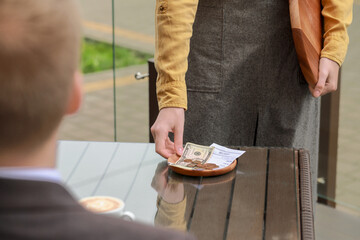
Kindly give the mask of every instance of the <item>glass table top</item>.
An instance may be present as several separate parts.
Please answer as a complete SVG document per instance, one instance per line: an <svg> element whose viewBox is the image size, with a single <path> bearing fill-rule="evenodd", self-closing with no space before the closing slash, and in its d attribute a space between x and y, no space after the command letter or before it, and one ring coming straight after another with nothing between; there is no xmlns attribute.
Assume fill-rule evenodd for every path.
<svg viewBox="0 0 360 240"><path fill-rule="evenodd" d="M137 221L152 225L168 227L191 232L200 239L236 239L240 235L246 237L290 237L294 239L300 238L301 233L300 220L300 210L298 196L297 166L293 158L293 150L257 148L248 148L246 153L239 158L237 168L228 174L214 177L189 177L178 174L168 169L166 161L155 152L155 145L146 143L83 142L71 141L60 141L58 147L58 168L65 183L77 199L92 196L110 196L122 199L125 203L125 210L134 213Z"/></svg>

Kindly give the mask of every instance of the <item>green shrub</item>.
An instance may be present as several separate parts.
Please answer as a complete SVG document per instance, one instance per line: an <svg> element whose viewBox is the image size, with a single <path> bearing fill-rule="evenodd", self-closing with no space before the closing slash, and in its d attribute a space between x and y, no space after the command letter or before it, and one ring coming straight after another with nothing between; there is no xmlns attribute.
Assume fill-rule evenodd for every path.
<svg viewBox="0 0 360 240"><path fill-rule="evenodd" d="M85 38L83 41L82 47L81 66L83 73L89 73L112 69L113 65L113 52L112 45L107 43L97 41ZM152 58L153 56L149 54L117 46L115 46L115 62L116 68L120 68L129 66L134 65L145 64L149 58Z"/></svg>

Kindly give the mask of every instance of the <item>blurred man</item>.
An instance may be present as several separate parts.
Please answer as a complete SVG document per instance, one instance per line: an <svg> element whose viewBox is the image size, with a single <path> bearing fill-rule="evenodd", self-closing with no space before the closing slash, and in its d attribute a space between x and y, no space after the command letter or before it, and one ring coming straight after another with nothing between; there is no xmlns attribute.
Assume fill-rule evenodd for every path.
<svg viewBox="0 0 360 240"><path fill-rule="evenodd" d="M0 239L190 239L191 237L170 231L142 225L91 213L82 208L63 186L58 172L54 169L56 153L56 137L59 125L64 115L76 112L80 105L82 96L81 85L81 76L78 70L80 38L80 20L74 0L0 0Z"/></svg>

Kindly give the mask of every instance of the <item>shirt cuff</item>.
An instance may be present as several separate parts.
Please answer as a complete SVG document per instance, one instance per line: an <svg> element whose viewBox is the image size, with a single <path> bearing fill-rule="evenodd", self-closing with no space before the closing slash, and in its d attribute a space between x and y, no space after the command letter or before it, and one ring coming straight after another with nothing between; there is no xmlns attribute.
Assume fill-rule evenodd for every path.
<svg viewBox="0 0 360 240"><path fill-rule="evenodd" d="M321 57L323 58L324 57L334 61L338 63L340 67L343 63L346 55L348 43L348 40L345 40L339 37L333 36L329 36L324 39L324 46L321 52Z"/></svg>
<svg viewBox="0 0 360 240"><path fill-rule="evenodd" d="M186 85L185 81L178 81L163 83L159 83L161 82L157 81L157 96L158 100L159 110L166 107L175 107L182 108L187 111L187 98Z"/></svg>

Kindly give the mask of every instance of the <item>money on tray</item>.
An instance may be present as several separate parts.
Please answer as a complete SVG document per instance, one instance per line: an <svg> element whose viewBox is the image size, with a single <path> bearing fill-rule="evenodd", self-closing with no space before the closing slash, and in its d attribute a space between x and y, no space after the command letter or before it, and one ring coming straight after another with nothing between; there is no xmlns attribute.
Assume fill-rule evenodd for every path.
<svg viewBox="0 0 360 240"><path fill-rule="evenodd" d="M215 170L227 167L236 159L242 155L245 151L230 149L219 145L214 143L210 146L204 146L191 143L187 143L184 149L182 156L175 163L171 164L173 167L177 167L190 170L206 171L207 170Z"/></svg>

